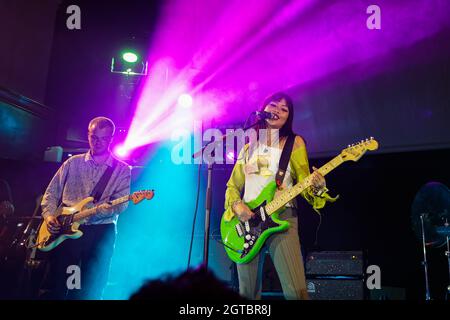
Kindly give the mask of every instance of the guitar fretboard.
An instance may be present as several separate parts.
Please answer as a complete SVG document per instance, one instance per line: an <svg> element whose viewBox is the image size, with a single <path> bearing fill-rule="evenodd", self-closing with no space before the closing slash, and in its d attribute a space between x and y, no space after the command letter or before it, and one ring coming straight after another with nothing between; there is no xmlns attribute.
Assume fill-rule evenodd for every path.
<svg viewBox="0 0 450 320"><path fill-rule="evenodd" d="M287 203L299 195L311 185L312 176L310 175L303 180L303 181L296 184L292 187L283 191L275 198L269 203L265 207L267 214L270 215L275 212L282 207ZM338 155L323 166L318 169L319 173L324 176L333 170L344 162L341 155Z"/></svg>
<svg viewBox="0 0 450 320"><path fill-rule="evenodd" d="M87 209L79 212L74 215L73 220L74 222L79 221L88 217L92 215L96 214L96 207L92 207L94 208ZM115 206L121 204L130 200L131 199L131 195L127 195L122 197L121 197L110 202L111 206Z"/></svg>

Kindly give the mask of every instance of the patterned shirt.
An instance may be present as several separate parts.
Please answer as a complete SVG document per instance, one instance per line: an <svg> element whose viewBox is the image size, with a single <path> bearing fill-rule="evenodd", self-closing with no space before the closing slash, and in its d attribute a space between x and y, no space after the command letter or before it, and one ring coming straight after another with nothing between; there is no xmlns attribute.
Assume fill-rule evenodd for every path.
<svg viewBox="0 0 450 320"><path fill-rule="evenodd" d="M96 164L89 150L87 153L73 156L64 162L52 179L46 190L41 204L43 217L55 214L56 210L60 204L67 206L72 206L87 197L91 196L92 191L108 167L112 167L114 158L110 155L106 161L102 164ZM130 193L130 182L131 172L130 168L127 164L116 159L117 163L115 168L98 204L113 200L121 197ZM113 207L106 213L98 213L88 218L84 224L102 224L117 223L118 215L127 208L128 202Z"/></svg>

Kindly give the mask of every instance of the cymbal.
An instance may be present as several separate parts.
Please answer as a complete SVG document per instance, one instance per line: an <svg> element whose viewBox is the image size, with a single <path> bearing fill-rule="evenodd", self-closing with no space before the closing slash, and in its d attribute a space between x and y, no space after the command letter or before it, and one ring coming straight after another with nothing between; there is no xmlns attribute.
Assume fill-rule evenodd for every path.
<svg viewBox="0 0 450 320"><path fill-rule="evenodd" d="M422 235L421 218L422 216L425 232L425 240L427 244L435 247L439 247L446 243L446 237L448 234L448 227L444 225L450 222L450 191L448 187L441 183L437 182L429 182L420 188L413 201L411 209L411 221L413 230L418 239L422 240Z"/></svg>

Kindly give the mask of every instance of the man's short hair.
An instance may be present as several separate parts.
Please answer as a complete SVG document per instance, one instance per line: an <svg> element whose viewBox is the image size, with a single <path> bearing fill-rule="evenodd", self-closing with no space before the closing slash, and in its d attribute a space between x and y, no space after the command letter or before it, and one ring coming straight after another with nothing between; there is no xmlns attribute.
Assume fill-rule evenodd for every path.
<svg viewBox="0 0 450 320"><path fill-rule="evenodd" d="M103 129L104 128L108 127L112 129L112 134L114 135L115 130L115 126L112 120L106 117L96 117L89 122L88 129L89 131L95 128Z"/></svg>

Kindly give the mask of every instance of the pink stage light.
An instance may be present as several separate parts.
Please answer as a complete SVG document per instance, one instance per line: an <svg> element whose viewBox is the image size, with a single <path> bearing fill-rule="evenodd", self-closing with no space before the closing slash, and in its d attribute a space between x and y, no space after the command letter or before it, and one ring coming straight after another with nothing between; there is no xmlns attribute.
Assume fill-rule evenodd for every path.
<svg viewBox="0 0 450 320"><path fill-rule="evenodd" d="M192 97L188 94L184 93L186 94L179 95L181 96L178 99L178 103L181 107L186 108L190 108L192 106L193 102L193 101Z"/></svg>
<svg viewBox="0 0 450 320"><path fill-rule="evenodd" d="M117 157L122 158L124 158L128 156L129 155L129 151L126 147L122 145L119 145L114 148L114 153Z"/></svg>
<svg viewBox="0 0 450 320"><path fill-rule="evenodd" d="M361 71L349 74L348 81L370 76L396 66L395 53L448 27L449 23L446 13L450 7L447 1L411 0L412 4L380 0L379 4L386 13L397 13L383 15L382 30L368 30L366 24L366 4L349 1L335 2L323 2L312 0L271 0L263 1L257 0L241 1L174 0L164 2L149 53L150 76L142 87L131 126L124 144L127 150L164 140L169 140L173 131L180 127L190 127L193 120L206 122L214 118L214 123L228 123L244 119L269 93L307 86L354 65L358 65ZM376 59L383 59L383 68L371 65ZM435 14L421 14L421 12L434 12ZM195 106L191 95L195 96Z"/></svg>

